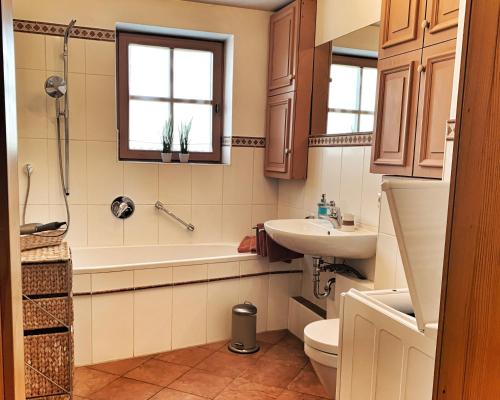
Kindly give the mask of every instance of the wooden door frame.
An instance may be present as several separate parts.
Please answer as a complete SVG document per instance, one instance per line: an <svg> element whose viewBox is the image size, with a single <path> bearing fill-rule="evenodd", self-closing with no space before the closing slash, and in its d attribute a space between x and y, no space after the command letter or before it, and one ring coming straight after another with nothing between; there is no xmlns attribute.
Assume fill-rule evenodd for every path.
<svg viewBox="0 0 500 400"><path fill-rule="evenodd" d="M499 399L500 390L500 312L500 231L498 222L500 215L500 0L483 1L477 0L466 0L466 8L457 117L457 131L455 137L443 279L440 320L438 337L433 400Z"/></svg>
<svg viewBox="0 0 500 400"><path fill-rule="evenodd" d="M14 45L12 10L11 0L0 0L1 31L0 36L1 51L0 56L0 70L2 74L0 78L0 319L1 332L0 337L0 365L3 383L0 387L0 399L11 400L21 400L25 398L24 391L24 364L22 318L20 253L19 246L19 214L17 160L17 142Z"/></svg>

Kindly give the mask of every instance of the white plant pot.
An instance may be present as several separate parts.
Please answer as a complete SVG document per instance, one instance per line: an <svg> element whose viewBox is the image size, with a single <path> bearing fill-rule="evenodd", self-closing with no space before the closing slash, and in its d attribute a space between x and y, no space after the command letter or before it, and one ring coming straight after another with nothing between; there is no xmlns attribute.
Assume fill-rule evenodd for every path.
<svg viewBox="0 0 500 400"><path fill-rule="evenodd" d="M185 154L181 153L179 153L179 159L181 163L187 163L189 160L189 153Z"/></svg>
<svg viewBox="0 0 500 400"><path fill-rule="evenodd" d="M172 158L172 153L163 153L162 151L161 156L162 162L166 163L170 163Z"/></svg>

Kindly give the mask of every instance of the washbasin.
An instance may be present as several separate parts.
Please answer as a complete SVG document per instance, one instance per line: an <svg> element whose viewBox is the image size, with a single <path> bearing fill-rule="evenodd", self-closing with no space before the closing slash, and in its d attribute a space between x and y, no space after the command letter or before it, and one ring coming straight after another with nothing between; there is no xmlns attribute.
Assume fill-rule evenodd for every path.
<svg viewBox="0 0 500 400"><path fill-rule="evenodd" d="M272 220L265 222L264 226L267 233L273 240L287 248L303 254L321 257L336 257L350 259L364 259L374 257L376 250L377 233L364 228L357 228L352 232L345 232L338 229L334 229L331 223L327 220L315 219L283 219L281 220Z"/></svg>

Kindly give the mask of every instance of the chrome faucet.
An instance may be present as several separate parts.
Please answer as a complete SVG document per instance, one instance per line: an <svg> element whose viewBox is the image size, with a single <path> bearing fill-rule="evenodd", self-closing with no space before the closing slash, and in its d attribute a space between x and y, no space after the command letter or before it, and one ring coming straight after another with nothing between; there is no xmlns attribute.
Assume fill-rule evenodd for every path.
<svg viewBox="0 0 500 400"><path fill-rule="evenodd" d="M340 208L336 206L335 201L331 200L333 201L330 201L329 210L329 214L328 212L327 218L332 224L335 229L340 229L342 226L342 216Z"/></svg>

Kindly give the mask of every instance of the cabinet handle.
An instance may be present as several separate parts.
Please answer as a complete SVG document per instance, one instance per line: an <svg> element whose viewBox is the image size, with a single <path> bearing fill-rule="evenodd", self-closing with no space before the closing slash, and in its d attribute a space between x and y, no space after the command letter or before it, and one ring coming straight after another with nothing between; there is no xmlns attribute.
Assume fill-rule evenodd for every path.
<svg viewBox="0 0 500 400"><path fill-rule="evenodd" d="M430 24L429 25L429 21L425 20L423 20L421 25L423 29L427 29L428 28Z"/></svg>
<svg viewBox="0 0 500 400"><path fill-rule="evenodd" d="M426 70L425 66L420 64L419 66L418 64L417 71L419 73L425 72L425 68Z"/></svg>
<svg viewBox="0 0 500 400"><path fill-rule="evenodd" d="M285 155L288 155L292 153L291 149L287 148L285 148Z"/></svg>

